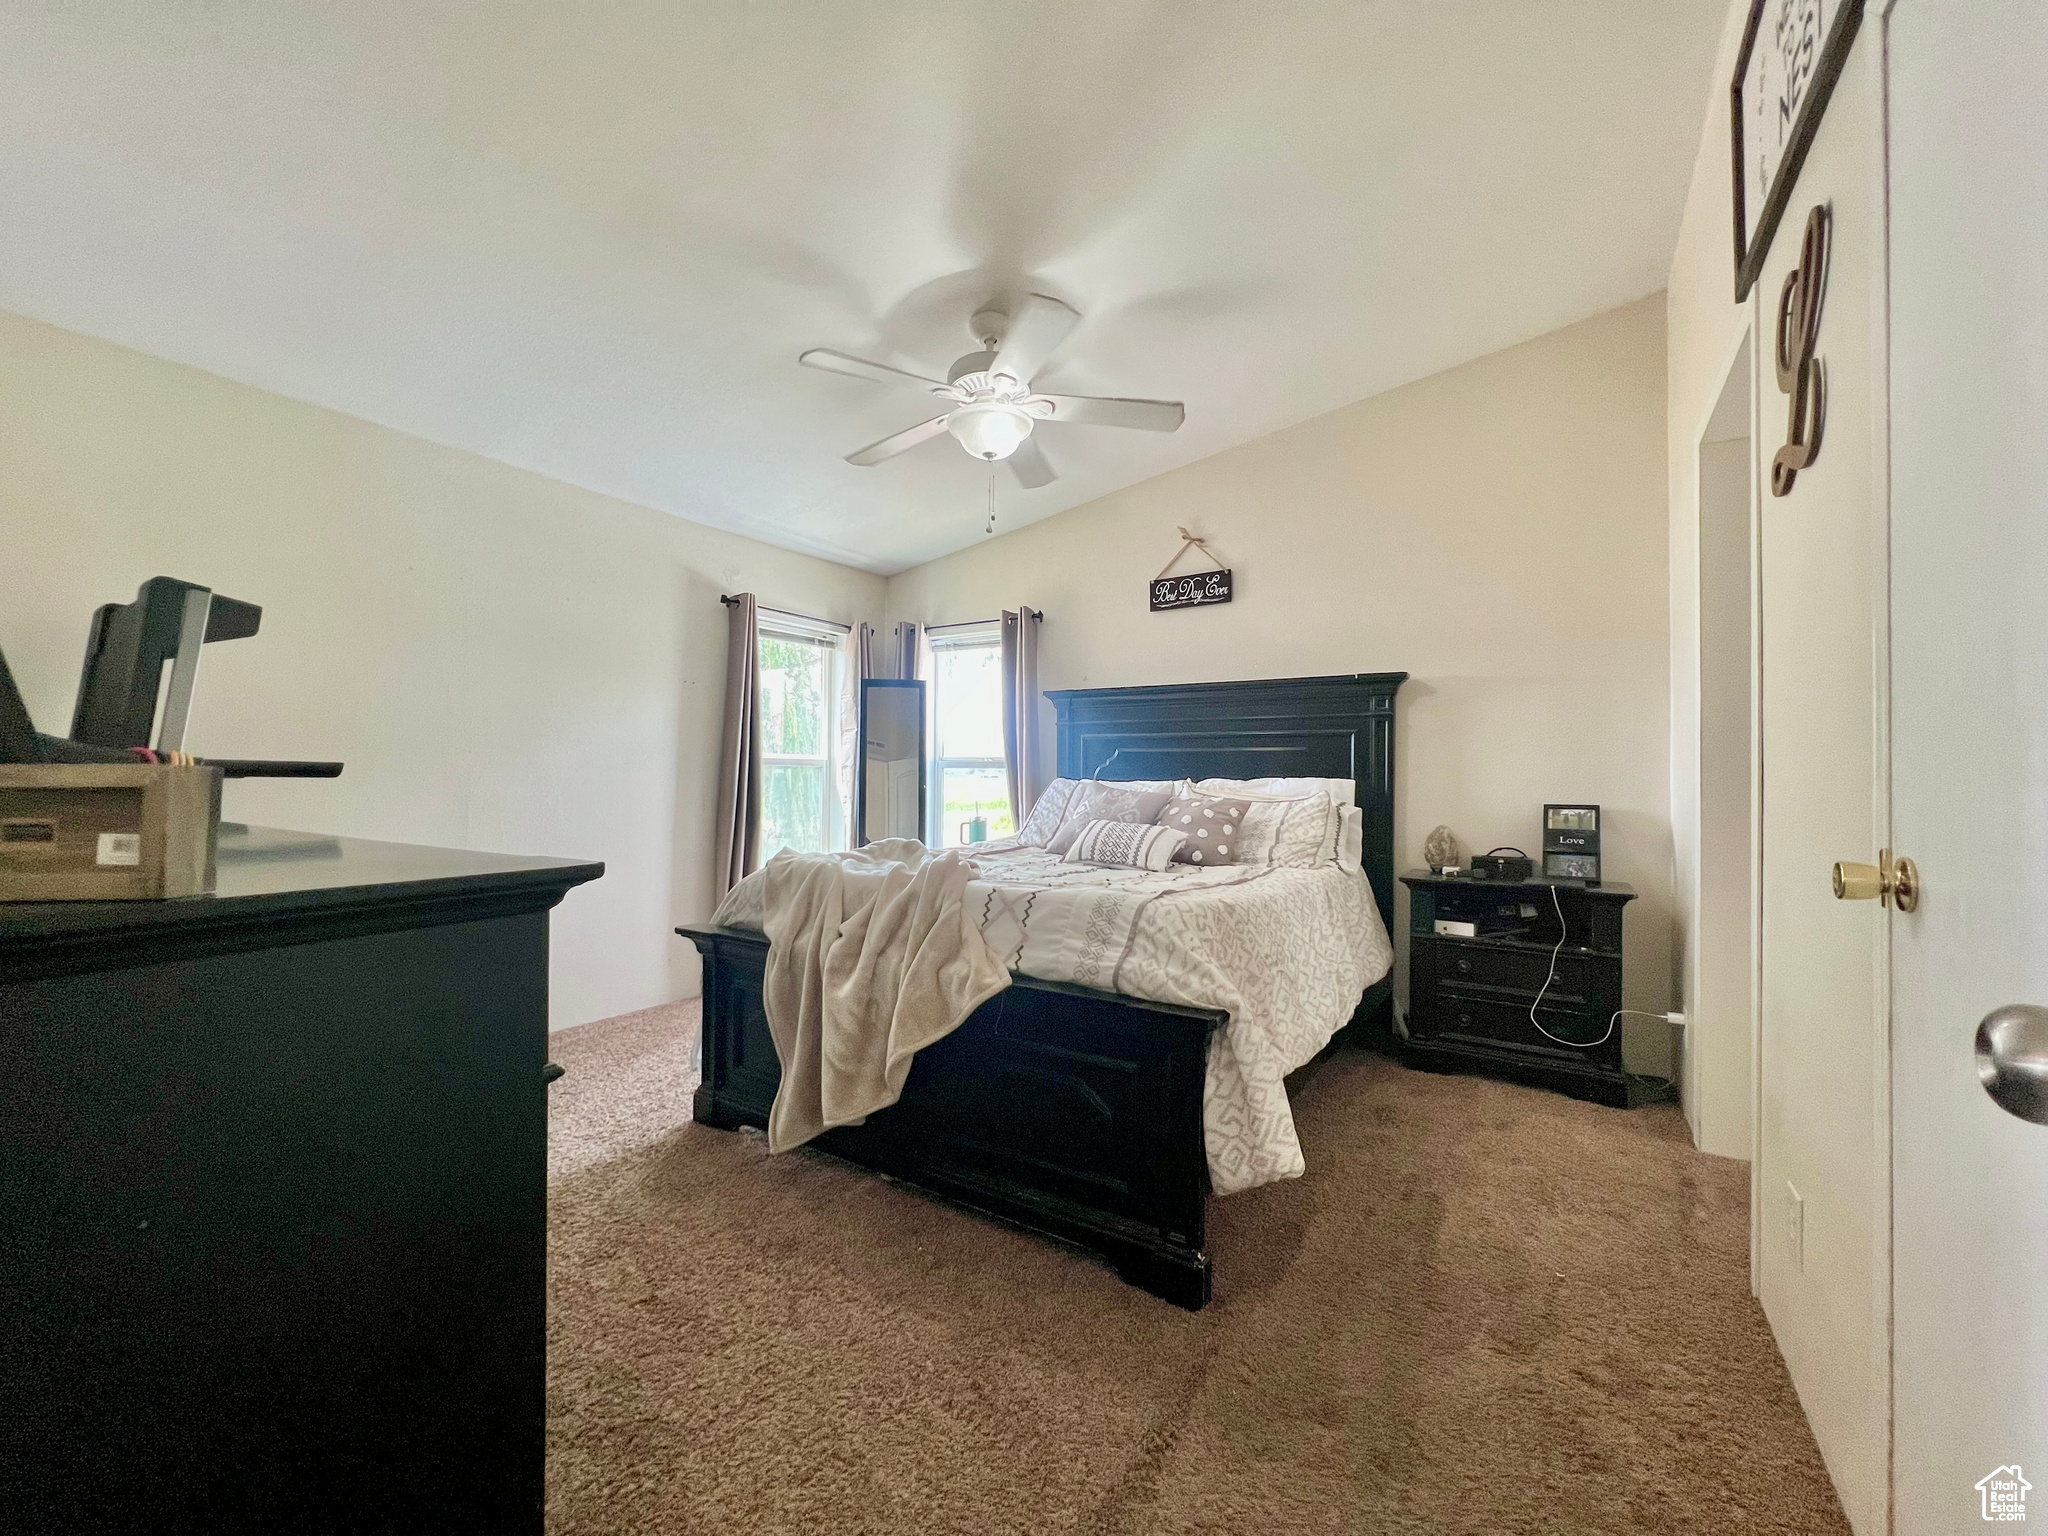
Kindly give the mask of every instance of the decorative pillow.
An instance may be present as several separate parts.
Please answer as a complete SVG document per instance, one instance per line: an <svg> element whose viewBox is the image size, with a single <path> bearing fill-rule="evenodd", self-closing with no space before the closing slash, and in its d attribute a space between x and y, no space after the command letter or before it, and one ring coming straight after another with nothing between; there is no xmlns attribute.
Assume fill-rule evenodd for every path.
<svg viewBox="0 0 2048 1536"><path fill-rule="evenodd" d="M1081 828L1063 858L1066 863L1112 865L1163 872L1186 841L1183 833L1161 826L1096 818Z"/></svg>
<svg viewBox="0 0 2048 1536"><path fill-rule="evenodd" d="M1084 781L1058 777L1042 792L1017 836L1017 841L1023 846L1044 847L1059 829L1064 819L1065 812L1076 791L1083 787Z"/></svg>
<svg viewBox="0 0 2048 1536"><path fill-rule="evenodd" d="M1340 810L1327 794L1320 791L1314 795L1288 803L1274 838L1269 861L1275 867L1313 868L1336 860L1341 829Z"/></svg>
<svg viewBox="0 0 2048 1536"><path fill-rule="evenodd" d="M1174 798L1158 813L1157 824L1182 832L1186 840L1174 857L1175 862L1207 867L1243 862L1241 855L1244 846L1239 837L1250 802L1244 799L1230 799L1202 796L1182 796Z"/></svg>
<svg viewBox="0 0 2048 1536"><path fill-rule="evenodd" d="M1295 799L1308 796L1320 791L1329 794L1339 807L1348 807L1356 804L1356 783L1348 778L1296 777L1266 777L1245 780L1213 778L1196 781L1192 787L1197 793L1222 796L1242 796L1254 799Z"/></svg>
<svg viewBox="0 0 2048 1536"><path fill-rule="evenodd" d="M1048 851L1064 855L1087 824L1095 820L1107 820L1150 825L1172 797L1175 787L1171 782L1156 789L1129 782L1087 781L1069 800L1058 831L1045 844Z"/></svg>

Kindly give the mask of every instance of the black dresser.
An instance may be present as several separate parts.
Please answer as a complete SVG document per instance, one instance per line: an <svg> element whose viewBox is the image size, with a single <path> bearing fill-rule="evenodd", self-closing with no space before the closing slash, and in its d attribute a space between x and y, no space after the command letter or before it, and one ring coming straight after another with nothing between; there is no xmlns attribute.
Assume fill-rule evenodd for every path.
<svg viewBox="0 0 2048 1536"><path fill-rule="evenodd" d="M541 1532L544 1465L547 977L548 910L603 866L223 827L217 896L160 901L0 905L0 1529L60 1532Z"/></svg>
<svg viewBox="0 0 2048 1536"><path fill-rule="evenodd" d="M1479 1070L1557 1089L1574 1096L1624 1108L1628 1102L1628 1082L1622 1066L1622 1031L1614 1015L1622 1008L1624 907L1635 895L1628 885L1486 881L1416 872L1401 876L1411 899L1408 1036L1402 1052L1409 1065L1432 1070ZM1439 921L1477 928L1473 936L1441 934Z"/></svg>

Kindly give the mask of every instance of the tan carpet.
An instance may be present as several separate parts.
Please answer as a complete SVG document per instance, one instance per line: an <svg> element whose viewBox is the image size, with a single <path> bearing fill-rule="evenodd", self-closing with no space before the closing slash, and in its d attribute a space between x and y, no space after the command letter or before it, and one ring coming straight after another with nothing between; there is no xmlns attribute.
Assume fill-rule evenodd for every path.
<svg viewBox="0 0 2048 1536"><path fill-rule="evenodd" d="M690 1011L589 1025L554 1037L577 1092L553 1100L563 1173L552 1189L550 1532L1260 1533L1271 1532L1847 1532L1747 1279L1746 1167L1694 1153L1672 1107L1616 1112L1489 1080L1425 1076L1373 1055L1340 1053L1295 1092L1309 1176L1211 1204L1217 1301L1190 1315L1133 1290L1091 1257L935 1202L815 1153L769 1159L760 1138L687 1125Z"/></svg>
<svg viewBox="0 0 2048 1536"><path fill-rule="evenodd" d="M566 1070L550 1089L549 1168L551 1184L594 1163L621 1157L662 1140L690 1122L692 1094L699 1079L697 1059L701 1000L691 999L557 1032L550 1036L550 1056Z"/></svg>

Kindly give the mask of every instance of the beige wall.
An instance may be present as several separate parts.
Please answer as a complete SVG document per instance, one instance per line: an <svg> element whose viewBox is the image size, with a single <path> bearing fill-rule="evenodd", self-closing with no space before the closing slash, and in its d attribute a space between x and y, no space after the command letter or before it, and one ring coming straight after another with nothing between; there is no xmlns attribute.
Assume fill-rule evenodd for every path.
<svg viewBox="0 0 2048 1536"><path fill-rule="evenodd" d="M1667 488L1669 529L1670 803L1675 870L1677 1005L1688 1013L1688 1052L1697 1070L1686 1086L1688 1116L1703 1150L1746 1159L1751 1153L1753 1093L1750 1053L1751 1022L1745 994L1733 1012L1710 997L1702 1012L1702 958L1698 940L1702 894L1701 851L1700 448L1749 330L1753 303L1735 302L1730 207L1731 174L1726 92L1748 4L1730 0L1719 53L1702 107L1702 131L1690 189L1666 287L1667 355Z"/></svg>
<svg viewBox="0 0 2048 1536"><path fill-rule="evenodd" d="M890 579L889 615L936 623L988 617L1020 600L1045 609L1040 681L1047 688L1391 670L1411 672L1399 705L1397 862L1417 866L1425 834L1442 821L1475 850L1506 842L1535 850L1542 802L1584 798L1604 805L1607 873L1642 893L1628 916L1628 1004L1660 1013L1671 1004L1672 882L1669 819L1664 300L1659 295L1293 427ZM1231 605L1151 615L1145 585L1178 545L1177 523L1203 535L1237 574ZM1650 1019L1629 1030L1630 1062L1642 1070L1666 1069L1666 1026ZM1405 900L1395 926L1405 964Z"/></svg>
<svg viewBox="0 0 2048 1536"><path fill-rule="evenodd" d="M0 639L40 727L67 730L89 614L158 573L194 580L265 607L260 635L209 647L188 743L211 755L343 758L348 770L338 782L229 784L226 816L350 835L500 851L604 859L606 878L571 894L554 916L552 1015L557 1028L694 993L696 956L668 930L710 911L711 830L726 651L719 592L749 588L774 604L847 621L881 612L882 578L791 553L0 312L0 540L7 576Z"/></svg>

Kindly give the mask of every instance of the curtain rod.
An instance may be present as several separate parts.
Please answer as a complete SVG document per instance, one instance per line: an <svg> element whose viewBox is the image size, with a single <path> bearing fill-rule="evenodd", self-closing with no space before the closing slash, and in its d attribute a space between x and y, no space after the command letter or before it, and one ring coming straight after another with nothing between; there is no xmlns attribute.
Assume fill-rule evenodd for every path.
<svg viewBox="0 0 2048 1536"><path fill-rule="evenodd" d="M825 625L846 632L851 632L853 626L842 622L800 613L792 610L784 610L759 603L757 598L757 608L760 612L771 613L801 619L809 623ZM722 605L731 606L737 604L739 600L737 596L722 594L719 599Z"/></svg>
<svg viewBox="0 0 2048 1536"><path fill-rule="evenodd" d="M1000 624L1001 620L997 618L969 621L960 621L943 625L925 625L925 633L930 634L966 627L980 627ZM1042 623L1045 616L1042 610L1031 610Z"/></svg>

